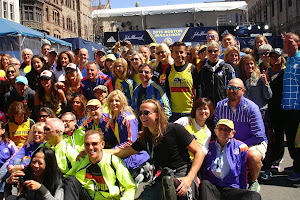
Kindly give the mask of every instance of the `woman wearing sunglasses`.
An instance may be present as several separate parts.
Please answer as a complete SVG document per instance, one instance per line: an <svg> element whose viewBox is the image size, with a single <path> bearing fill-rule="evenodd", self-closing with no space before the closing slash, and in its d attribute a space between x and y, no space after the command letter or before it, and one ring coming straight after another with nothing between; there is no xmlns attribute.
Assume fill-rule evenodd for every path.
<svg viewBox="0 0 300 200"><path fill-rule="evenodd" d="M163 87L165 86L166 75L166 71L174 62L172 57L171 56L171 52L168 46L164 43L159 43L155 48L155 59L156 57L155 66L155 70L153 74L152 80Z"/></svg>
<svg viewBox="0 0 300 200"><path fill-rule="evenodd" d="M122 149L106 150L107 152L112 153L121 158L125 158L144 150L150 155L150 160L154 162L155 168L154 174L156 174L154 180L150 186L144 189L144 190L138 199L160 199L160 195L162 191L162 176L168 175L172 175L177 182L176 189L178 199L188 199L188 195L192 196L195 200L197 197L197 190L196 175L202 164L205 154L192 135L181 125L168 122L163 109L159 101L151 99L143 101L140 107L139 114L143 127L138 139L131 145ZM194 159L191 165L188 151L194 154ZM156 171L162 170L160 176ZM173 187L173 180L170 185Z"/></svg>
<svg viewBox="0 0 300 200"><path fill-rule="evenodd" d="M122 149L130 145L137 140L138 134L138 122L133 112L132 108L128 105L126 97L120 90L115 90L108 95L107 101L109 113L110 118L106 126L108 131L104 131L104 135L107 147L117 149ZM136 154L124 159L124 162L126 166L130 171L134 178L138 175L139 171L135 172L137 168L148 160L149 160L149 155L144 151L139 152L141 153Z"/></svg>
<svg viewBox="0 0 300 200"><path fill-rule="evenodd" d="M34 104L36 112L37 114L38 112L40 107L48 107L52 109L54 113L58 116L66 110L67 102L64 92L60 89L57 89L53 79L54 79L53 73L48 70L44 70L40 75L40 84L38 89L35 95Z"/></svg>
<svg viewBox="0 0 300 200"><path fill-rule="evenodd" d="M143 55L139 53L135 52L130 55L130 73L131 80L132 79L134 82L134 88L141 84L141 80L139 79L139 75L138 70L139 72L139 66L145 62L144 59Z"/></svg>
<svg viewBox="0 0 300 200"><path fill-rule="evenodd" d="M220 50L220 46L216 41L211 41L207 46L207 50L208 60L205 64L200 70L199 75L199 79L202 81L199 81L199 86L198 86L201 91L202 95L200 96L209 98L216 107L217 102L226 98L226 86L231 79L235 77L235 73L233 67L226 63L221 59L219 57L221 52Z"/></svg>
<svg viewBox="0 0 300 200"><path fill-rule="evenodd" d="M258 66L260 70L261 74L265 69L265 71L269 68L270 64L270 60L269 55L271 50L273 49L271 45L269 44L265 44L261 45L258 49L259 54L259 58L260 58Z"/></svg>

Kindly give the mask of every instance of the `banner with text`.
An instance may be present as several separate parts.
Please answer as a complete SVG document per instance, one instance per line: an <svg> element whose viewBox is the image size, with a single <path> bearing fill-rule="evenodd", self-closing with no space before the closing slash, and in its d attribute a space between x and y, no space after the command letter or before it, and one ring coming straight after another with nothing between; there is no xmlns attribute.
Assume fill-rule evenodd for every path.
<svg viewBox="0 0 300 200"><path fill-rule="evenodd" d="M183 42L197 42L206 41L207 32L212 29L217 31L217 27L215 26L213 27L195 27L189 28L189 29L186 34L183 40Z"/></svg>
<svg viewBox="0 0 300 200"><path fill-rule="evenodd" d="M189 28L170 28L168 29L148 29L147 31L152 39L155 43L167 42L169 44L173 44L173 43L178 41L182 41L185 35Z"/></svg>
<svg viewBox="0 0 300 200"><path fill-rule="evenodd" d="M148 34L147 31L127 31L125 32L119 32L119 36L120 40L125 41L129 41L134 45L138 45L149 44L153 42L151 38Z"/></svg>

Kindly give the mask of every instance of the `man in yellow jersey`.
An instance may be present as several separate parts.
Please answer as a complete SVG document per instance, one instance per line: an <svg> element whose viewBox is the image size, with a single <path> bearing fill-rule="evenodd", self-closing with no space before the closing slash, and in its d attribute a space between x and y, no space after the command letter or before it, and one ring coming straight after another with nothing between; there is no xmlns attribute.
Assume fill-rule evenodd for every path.
<svg viewBox="0 0 300 200"><path fill-rule="evenodd" d="M168 68L166 72L166 76L165 89L171 105L172 115L169 121L173 122L181 117L185 116L189 116L192 109L195 93L195 89L197 77L196 78L197 72L196 67L190 63L185 62L186 52L186 45L182 42L175 42L171 47L171 55L174 60L174 64L169 68Z"/></svg>

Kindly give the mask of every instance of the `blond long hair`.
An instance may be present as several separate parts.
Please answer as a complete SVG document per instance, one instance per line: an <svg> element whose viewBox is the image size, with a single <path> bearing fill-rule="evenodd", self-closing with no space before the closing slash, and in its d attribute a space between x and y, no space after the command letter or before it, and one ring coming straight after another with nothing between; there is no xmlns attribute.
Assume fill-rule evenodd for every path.
<svg viewBox="0 0 300 200"><path fill-rule="evenodd" d="M118 90L115 90L109 94L107 98L107 101L106 101L108 105L109 114L112 116L117 118L119 116L114 116L114 114L111 109L109 105L111 101L114 96L118 96L120 100L122 107L120 113L125 112L125 111L130 113L133 114L133 110L128 104L127 98L126 97L122 91Z"/></svg>
<svg viewBox="0 0 300 200"><path fill-rule="evenodd" d="M146 144L147 138L151 137L154 146L157 146L159 143L165 132L167 128L168 122L168 120L164 112L164 110L161 104L158 100L152 99L147 99L142 102L142 104L147 103L152 103L156 108L155 112L158 114L157 123L155 131L155 133L151 133L148 127L146 127L142 126L142 131L139 136L139 140L144 144Z"/></svg>

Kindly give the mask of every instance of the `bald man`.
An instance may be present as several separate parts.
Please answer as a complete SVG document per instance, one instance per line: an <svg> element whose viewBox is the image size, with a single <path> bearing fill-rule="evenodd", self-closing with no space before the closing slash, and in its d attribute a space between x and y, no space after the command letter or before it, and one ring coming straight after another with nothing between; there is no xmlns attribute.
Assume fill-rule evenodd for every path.
<svg viewBox="0 0 300 200"><path fill-rule="evenodd" d="M79 68L81 72L83 77L85 77L87 75L86 72L86 65L88 62L89 57L88 50L85 48L81 48L79 51L79 61L78 68Z"/></svg>
<svg viewBox="0 0 300 200"><path fill-rule="evenodd" d="M229 119L233 121L236 132L234 138L246 143L249 148L248 153L248 158L247 162L250 173L249 190L259 192L260 188L257 179L259 175L262 165L262 161L265 157L266 152L267 148L267 139L265 133L265 129L262 117L259 108L255 103L248 99L243 96L245 91L244 85L242 80L238 78L230 80L226 88L226 93L228 98L221 101L217 104L214 115L215 125L221 119Z"/></svg>
<svg viewBox="0 0 300 200"><path fill-rule="evenodd" d="M208 31L207 34L207 41L208 43L212 41L220 42L219 41L219 36L217 32L218 31L216 31L212 29Z"/></svg>

